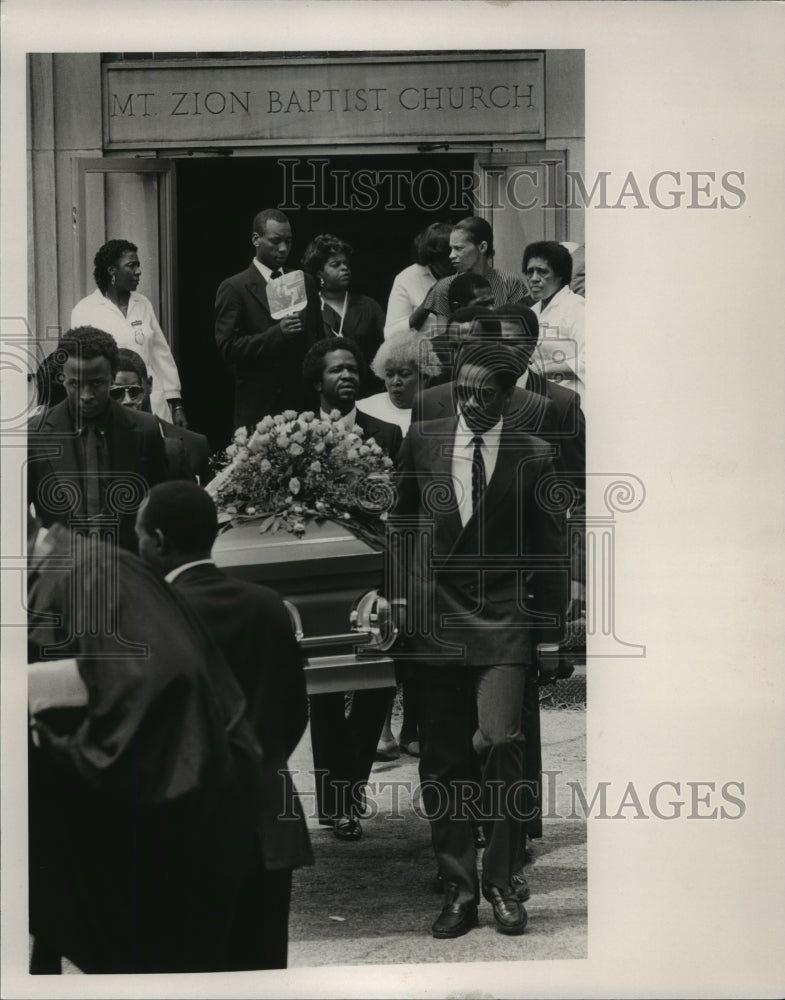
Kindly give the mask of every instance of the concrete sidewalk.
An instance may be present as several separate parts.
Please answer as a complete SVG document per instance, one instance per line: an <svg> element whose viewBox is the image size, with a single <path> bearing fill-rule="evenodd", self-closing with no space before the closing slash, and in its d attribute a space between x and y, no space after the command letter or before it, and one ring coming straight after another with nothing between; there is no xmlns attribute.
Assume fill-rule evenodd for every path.
<svg viewBox="0 0 785 1000"><path fill-rule="evenodd" d="M435 871L428 823L412 809L410 790L418 786L417 760L403 754L397 761L375 764L371 777L371 809L378 809L377 816L363 821L363 838L357 842L340 842L314 819L308 820L317 864L295 872L290 921L289 968L333 965L585 958L587 949L586 827L584 817L571 819L572 795L568 782L579 782L585 789L585 709L542 710L543 767L557 773L544 785L545 803L544 838L534 842L534 862L526 869L533 896L527 904L529 923L523 937L507 937L496 932L489 903L481 901L480 926L457 940L434 940L428 929L440 910L440 899L429 887ZM307 733L290 761L298 788L304 795L307 815L313 811L313 784L310 741ZM396 811L392 790L380 785L392 781L400 792Z"/></svg>

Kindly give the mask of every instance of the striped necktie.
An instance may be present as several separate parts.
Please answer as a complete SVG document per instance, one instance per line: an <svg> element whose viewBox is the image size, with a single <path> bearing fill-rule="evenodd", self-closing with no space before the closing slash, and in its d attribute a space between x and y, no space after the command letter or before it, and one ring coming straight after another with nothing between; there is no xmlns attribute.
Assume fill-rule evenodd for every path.
<svg viewBox="0 0 785 1000"><path fill-rule="evenodd" d="M476 435L471 439L474 446L472 461L472 510L475 511L486 489L485 469L482 452L483 443L483 439L481 435Z"/></svg>

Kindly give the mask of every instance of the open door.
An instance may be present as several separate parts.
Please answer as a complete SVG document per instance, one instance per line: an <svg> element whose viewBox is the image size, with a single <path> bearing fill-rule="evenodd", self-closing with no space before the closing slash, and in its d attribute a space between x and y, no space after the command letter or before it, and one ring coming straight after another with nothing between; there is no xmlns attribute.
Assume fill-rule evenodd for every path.
<svg viewBox="0 0 785 1000"><path fill-rule="evenodd" d="M91 159L75 159L74 184L74 284L75 302L94 290L93 261L96 251L109 239L127 239L138 246L142 270L140 290L151 302L170 346L176 353L176 280L175 173L173 161L161 159Z"/></svg>
<svg viewBox="0 0 785 1000"><path fill-rule="evenodd" d="M477 155L476 168L479 176L478 215L490 222L494 231L495 267L515 273L521 272L523 251L527 244L541 240L563 241L567 239L566 224L566 152L562 150L534 150L515 152L490 152Z"/></svg>

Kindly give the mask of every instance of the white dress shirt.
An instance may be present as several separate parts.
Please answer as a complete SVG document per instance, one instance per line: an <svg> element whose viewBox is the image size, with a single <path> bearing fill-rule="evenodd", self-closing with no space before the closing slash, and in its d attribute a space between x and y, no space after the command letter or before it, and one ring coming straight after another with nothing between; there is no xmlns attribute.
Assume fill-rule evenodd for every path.
<svg viewBox="0 0 785 1000"><path fill-rule="evenodd" d="M267 283L272 280L273 269L271 269L254 257L252 261L253 264ZM283 274L283 268L278 269Z"/></svg>
<svg viewBox="0 0 785 1000"><path fill-rule="evenodd" d="M461 521L464 527L472 516L472 473L475 431L470 430L461 412L457 424L453 446L452 463L451 470ZM500 419L495 425L483 433L481 451L484 466L486 489L491 480L497 461L503 421Z"/></svg>

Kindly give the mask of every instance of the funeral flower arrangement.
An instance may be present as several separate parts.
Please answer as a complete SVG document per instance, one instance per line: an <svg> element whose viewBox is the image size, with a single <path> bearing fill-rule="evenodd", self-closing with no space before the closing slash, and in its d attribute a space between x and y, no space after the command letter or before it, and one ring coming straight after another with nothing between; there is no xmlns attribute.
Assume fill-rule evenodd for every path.
<svg viewBox="0 0 785 1000"><path fill-rule="evenodd" d="M260 532L286 530L301 538L310 518L338 520L360 536L383 537L387 513L392 501L392 461L372 437L364 441L362 429L356 425L347 429L337 409L326 419L320 419L311 411L299 413L288 410L273 417L265 415L250 435L245 428L238 429L231 444L217 463L219 470L207 489L219 509L219 521L227 526L252 518L260 519Z"/></svg>

